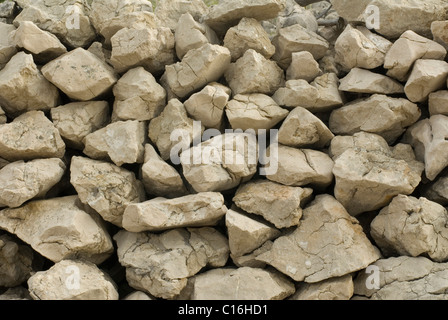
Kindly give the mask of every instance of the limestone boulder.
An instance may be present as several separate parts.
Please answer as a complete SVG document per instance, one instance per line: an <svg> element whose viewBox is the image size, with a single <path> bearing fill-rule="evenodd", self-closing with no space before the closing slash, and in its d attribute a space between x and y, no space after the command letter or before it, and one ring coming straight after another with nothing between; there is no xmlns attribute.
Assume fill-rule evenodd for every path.
<svg viewBox="0 0 448 320"><path fill-rule="evenodd" d="M208 12L208 7L203 1L199 0L183 1L185 0L172 0L170 1L162 1L158 2L154 9L154 11L159 20L161 25L171 29L172 31L176 30L179 24L181 16L187 13L191 15L194 20L198 21L203 19Z"/></svg>
<svg viewBox="0 0 448 320"><path fill-rule="evenodd" d="M296 291L293 295L288 298L288 300L306 300L304 301L313 300L349 300L352 298L354 291L354 285L352 277L353 275L349 274L344 276L332 278L315 283L300 283Z"/></svg>
<svg viewBox="0 0 448 320"><path fill-rule="evenodd" d="M356 93L379 94L397 94L404 93L404 86L397 81L387 76L367 70L355 67L343 78L340 81L339 90L347 92Z"/></svg>
<svg viewBox="0 0 448 320"><path fill-rule="evenodd" d="M319 64L314 58L310 52L306 51L301 51L299 52L292 52L291 57L291 63L286 71L286 80L302 79L306 81L311 82L318 76L322 74Z"/></svg>
<svg viewBox="0 0 448 320"><path fill-rule="evenodd" d="M431 116L439 114L444 115L448 115L448 90L438 90L440 91L433 92L429 94L428 99L428 109Z"/></svg>

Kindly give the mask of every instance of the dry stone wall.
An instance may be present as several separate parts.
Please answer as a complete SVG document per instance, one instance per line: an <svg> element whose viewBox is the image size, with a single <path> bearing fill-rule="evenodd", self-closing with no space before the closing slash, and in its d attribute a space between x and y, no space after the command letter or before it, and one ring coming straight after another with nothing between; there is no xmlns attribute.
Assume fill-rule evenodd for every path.
<svg viewBox="0 0 448 320"><path fill-rule="evenodd" d="M222 0L212 3L199 0L52 0L0 0L0 299L171 300L235 299L270 300L448 299L448 126L448 3L443 0L420 1L350 0L310 1L278 0Z"/></svg>

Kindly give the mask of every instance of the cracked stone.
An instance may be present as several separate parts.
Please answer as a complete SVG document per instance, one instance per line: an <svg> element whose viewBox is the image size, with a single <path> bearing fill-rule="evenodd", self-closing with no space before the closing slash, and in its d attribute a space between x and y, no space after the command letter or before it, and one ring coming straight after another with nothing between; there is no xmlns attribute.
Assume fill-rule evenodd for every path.
<svg viewBox="0 0 448 320"><path fill-rule="evenodd" d="M306 51L302 51L300 52L292 52L291 59L291 63L286 71L286 80L291 80L302 79L309 82L311 82L318 76L323 74L318 63L310 52Z"/></svg>
<svg viewBox="0 0 448 320"><path fill-rule="evenodd" d="M350 300L353 295L354 291L354 286L352 276L353 275L349 274L344 276L332 278L315 283L306 283L304 282L299 284L296 291L293 295L288 298L288 300Z"/></svg>
<svg viewBox="0 0 448 320"><path fill-rule="evenodd" d="M433 92L429 94L428 99L428 107L430 115L431 116L439 114L443 115L448 116L448 90L441 90L439 91Z"/></svg>
<svg viewBox="0 0 448 320"><path fill-rule="evenodd" d="M177 28L179 24L181 16L186 13L190 14L196 21L202 20L208 11L208 7L203 1L199 0L191 0L187 1L181 0L172 0L168 1L159 1L155 9L155 13L159 20L161 24L169 28L174 32Z"/></svg>
<svg viewBox="0 0 448 320"><path fill-rule="evenodd" d="M340 80L339 90L347 92L357 93L380 94L395 94L404 93L404 86L397 81L387 76L380 74L372 72L368 70L357 68L353 68L345 77Z"/></svg>
<svg viewBox="0 0 448 320"><path fill-rule="evenodd" d="M0 71L5 66L12 56L13 56L17 53L17 49L15 45L8 36L16 29L13 25L1 22L0 23Z"/></svg>

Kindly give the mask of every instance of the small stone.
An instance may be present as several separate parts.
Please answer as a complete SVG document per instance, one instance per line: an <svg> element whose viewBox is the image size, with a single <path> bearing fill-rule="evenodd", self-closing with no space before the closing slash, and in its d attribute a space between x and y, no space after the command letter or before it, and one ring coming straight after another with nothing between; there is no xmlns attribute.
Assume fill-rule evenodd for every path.
<svg viewBox="0 0 448 320"><path fill-rule="evenodd" d="M0 217L0 227L14 234L23 241L27 243L36 251L53 262L58 262L65 259L76 258L85 259L94 263L99 264L106 260L113 252L113 244L111 239L98 215L94 212L84 210L77 196L66 196L52 199L31 201L21 207L2 209Z"/></svg>
<svg viewBox="0 0 448 320"><path fill-rule="evenodd" d="M332 278L315 283L300 283L296 291L293 295L288 298L288 300L349 300L353 297L354 287L352 276L353 275L349 274L341 277Z"/></svg>
<svg viewBox="0 0 448 320"><path fill-rule="evenodd" d="M429 94L428 99L428 108L431 116L439 114L443 115L448 116L448 90L442 90L434 92L433 92Z"/></svg>
<svg viewBox="0 0 448 320"><path fill-rule="evenodd" d="M199 227L214 226L226 213L227 209L222 194L215 192L204 192L202 193L192 194L170 199L159 197L154 198L145 202L129 204L126 208L123 215L123 228L131 232L152 231L160 231L177 228L186 227Z"/></svg>
<svg viewBox="0 0 448 320"><path fill-rule="evenodd" d="M301 223L292 233L280 237L275 240L271 250L258 256L257 259L266 262L296 281L304 281L308 283L313 283L332 278L343 276L356 271L361 270L380 258L379 250L371 244L358 221L349 215L343 206L336 199L329 195L318 195L312 203L304 210Z"/></svg>
<svg viewBox="0 0 448 320"><path fill-rule="evenodd" d="M42 111L29 111L15 118L12 122L0 126L0 157L10 161L21 160L30 160L38 158L63 158L65 151L65 145L60 135L58 130Z"/></svg>
<svg viewBox="0 0 448 320"><path fill-rule="evenodd" d="M80 150L84 149L84 138L89 134L105 126L109 123L109 106L107 101L88 101L84 102L74 102L59 106L50 110L53 123L68 146Z"/></svg>
<svg viewBox="0 0 448 320"><path fill-rule="evenodd" d="M270 95L274 93L278 89L284 85L284 72L274 61L266 59L259 53L252 49L248 49L241 58L240 58L234 63L230 64L225 73L225 78L234 95L240 94L259 93Z"/></svg>
<svg viewBox="0 0 448 320"><path fill-rule="evenodd" d="M444 206L448 206L448 178L446 175L442 175L437 178L434 182L423 187L422 196L428 199L429 200L436 202Z"/></svg>
<svg viewBox="0 0 448 320"><path fill-rule="evenodd" d="M73 99L83 101L92 100L105 94L112 89L113 85L118 81L117 76L113 68L108 65L90 52L81 48L77 48L53 60L42 67L42 72L45 77L68 96Z"/></svg>
<svg viewBox="0 0 448 320"><path fill-rule="evenodd" d="M277 30L281 28L287 27L295 24L299 24L309 30L316 32L318 31L318 23L312 6L309 11L304 5L292 0L288 0L284 2L286 5L284 9L278 14L276 26Z"/></svg>
<svg viewBox="0 0 448 320"><path fill-rule="evenodd" d="M58 262L47 270L38 272L29 278L27 282L31 297L35 300L118 300L119 296L117 286L110 276L100 269L94 264L87 261L69 259Z"/></svg>
<svg viewBox="0 0 448 320"><path fill-rule="evenodd" d="M155 13L159 20L161 24L169 28L173 31L177 29L181 16L186 13L190 14L193 18L197 21L201 20L208 13L208 8L206 4L201 0L191 0L187 1L181 0L172 0L168 1L161 1L157 2L157 6L155 8Z"/></svg>
<svg viewBox="0 0 448 320"><path fill-rule="evenodd" d="M14 43L13 44L9 36L16 28L13 25L5 23L4 23L0 21L0 71L5 66L12 56L13 56L17 53L17 49ZM4 2L7 3L15 3L13 2Z"/></svg>
<svg viewBox="0 0 448 320"><path fill-rule="evenodd" d="M404 93L404 88L402 84L395 80L384 75L372 72L368 70L357 68L353 68L345 77L340 80L339 90L348 92L357 93L380 94L395 94Z"/></svg>
<svg viewBox="0 0 448 320"><path fill-rule="evenodd" d="M9 18L13 17L14 14L17 9L16 7L16 3L13 1L4 1L4 2L0 4L0 17L3 18Z"/></svg>
<svg viewBox="0 0 448 320"><path fill-rule="evenodd" d="M302 214L302 209L311 196L313 191L311 188L306 188L287 186L267 180L255 180L241 185L237 190L232 200L240 208L247 212L258 215L261 215L264 219L273 224L278 228L287 228L293 226L299 225Z"/></svg>
<svg viewBox="0 0 448 320"><path fill-rule="evenodd" d="M70 170L70 182L75 189L81 201L91 207L101 215L103 219L121 227L123 213L127 205L131 203L144 201L145 197L144 188L141 182L137 180L134 173L110 163L78 156L74 156L71 161Z"/></svg>
<svg viewBox="0 0 448 320"><path fill-rule="evenodd" d="M442 45L447 51L448 49L448 38L446 32L448 28L448 20L444 20L446 21L433 21L431 24L431 32L433 36L433 40L438 43Z"/></svg>
<svg viewBox="0 0 448 320"><path fill-rule="evenodd" d="M319 64L314 58L310 52L306 51L302 51L300 52L293 52L291 58L291 63L286 71L286 80L302 79L306 81L311 82L318 76L322 74Z"/></svg>
<svg viewBox="0 0 448 320"><path fill-rule="evenodd" d="M178 228L158 234L143 232L138 233L121 230L115 234L114 239L118 245L117 253L119 261L126 269L126 279L131 287L149 293L154 296L165 299L171 299L180 294L187 284L187 279L197 273L206 266L215 267L221 267L225 265L228 259L229 253L228 240L215 229L208 227L202 228Z"/></svg>
<svg viewBox="0 0 448 320"><path fill-rule="evenodd" d="M0 237L0 286L5 287L16 287L23 283L30 277L33 271L33 261L35 258L33 251L29 246L25 245L14 239L9 234L2 234Z"/></svg>
<svg viewBox="0 0 448 320"><path fill-rule="evenodd" d="M291 110L279 129L278 136L278 142L283 145L299 148L313 148L320 149L328 145L335 135L330 130L319 118L306 109L301 107L297 107Z"/></svg>

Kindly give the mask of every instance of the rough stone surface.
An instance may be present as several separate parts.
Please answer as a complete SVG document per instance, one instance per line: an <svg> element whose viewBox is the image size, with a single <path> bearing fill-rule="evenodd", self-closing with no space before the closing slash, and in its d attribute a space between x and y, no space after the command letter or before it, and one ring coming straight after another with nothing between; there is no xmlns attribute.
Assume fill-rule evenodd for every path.
<svg viewBox="0 0 448 320"><path fill-rule="evenodd" d="M433 21L431 24L431 32L433 36L433 40L438 43L442 45L444 48L448 50L448 38L446 32L446 31L448 27L448 20L444 20L446 21Z"/></svg>
<svg viewBox="0 0 448 320"><path fill-rule="evenodd" d="M12 33L16 28L12 25L2 22L0 22L0 70L4 67L11 57L15 55L17 53L17 49L15 45L11 40L9 37L10 33Z"/></svg>
<svg viewBox="0 0 448 320"><path fill-rule="evenodd" d="M310 52L306 51L302 51L300 52L292 52L291 57L291 63L286 71L286 80L290 80L301 79L311 82L318 76L322 74L322 72L318 63Z"/></svg>
<svg viewBox="0 0 448 320"><path fill-rule="evenodd" d="M444 115L448 115L448 90L442 90L434 92L433 92L429 94L428 99L428 108L431 116L439 114Z"/></svg>
<svg viewBox="0 0 448 320"><path fill-rule="evenodd" d="M356 67L352 69L345 77L340 80L339 90L349 92L356 93L379 94L397 94L404 93L404 88L402 84L395 80L384 75L372 72L368 70L362 69Z"/></svg>
<svg viewBox="0 0 448 320"><path fill-rule="evenodd" d="M183 14L188 13L197 21L198 21L204 17L208 11L208 9L204 2L200 0L191 0L187 1L183 0L173 0L169 1L161 1L157 2L157 6L155 8L155 13L159 20L161 24L169 28L173 31L176 31L180 19Z"/></svg>
<svg viewBox="0 0 448 320"><path fill-rule="evenodd" d="M349 300L352 298L354 291L354 286L353 282L352 275L349 274L344 276L332 278L316 283L300 283L296 291L293 295L288 298L288 300Z"/></svg>

